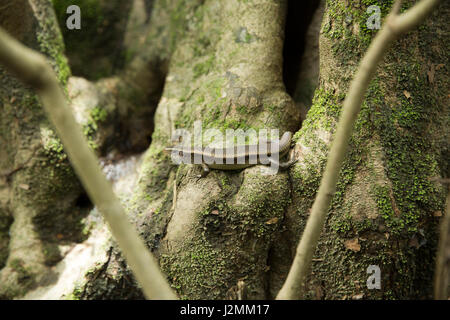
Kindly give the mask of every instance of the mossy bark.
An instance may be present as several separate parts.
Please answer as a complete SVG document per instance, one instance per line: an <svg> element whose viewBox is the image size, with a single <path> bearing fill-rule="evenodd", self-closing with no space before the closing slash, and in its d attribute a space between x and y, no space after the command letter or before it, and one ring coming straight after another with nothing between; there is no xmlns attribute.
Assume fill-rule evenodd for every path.
<svg viewBox="0 0 450 320"><path fill-rule="evenodd" d="M0 296L4 298L20 297L34 288L33 298L42 293L38 288L49 287L57 281L63 269L60 262L75 245L87 237L92 226L97 224L98 217L83 219L92 207L67 159L60 141L56 136L44 113L37 96L30 88L24 86L12 75L0 68L1 89L0 145L4 151L0 154ZM120 76L112 76L94 83L82 78L71 77L71 71L64 53L65 48L51 0L31 1L14 1L1 8L0 15L1 25L17 39L29 47L46 55L67 95L77 120L81 125L91 146L100 156L113 149L123 153L147 148L153 129L151 119L162 89L165 65L158 54L167 57L167 53L151 51L130 61L127 70L120 70ZM128 17L127 10L122 10L117 16ZM84 26L92 32L97 31ZM107 58L113 60L113 55Z"/></svg>

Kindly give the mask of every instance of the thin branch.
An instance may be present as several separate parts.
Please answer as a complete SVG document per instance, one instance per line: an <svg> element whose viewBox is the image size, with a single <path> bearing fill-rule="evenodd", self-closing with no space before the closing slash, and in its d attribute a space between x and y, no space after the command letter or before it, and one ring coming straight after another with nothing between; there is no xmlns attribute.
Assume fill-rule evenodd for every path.
<svg viewBox="0 0 450 320"><path fill-rule="evenodd" d="M89 147L80 127L75 120L53 71L47 62L44 56L24 46L7 34L4 30L0 27L0 61L21 80L31 86L36 90L49 117L56 129L72 164L92 201L98 208L108 223L113 236L121 249L130 267L143 289L144 294L150 299L177 299L161 271L155 258L147 249L134 228L128 220L125 212L120 202L115 195L110 185L101 171L94 153Z"/></svg>
<svg viewBox="0 0 450 320"><path fill-rule="evenodd" d="M342 112L328 157L327 163L317 195L304 231L296 252L295 257L287 278L276 299L296 299L302 297L304 282L323 227L330 204L335 191L339 175L347 150L350 138L368 86L376 71L377 66L387 51L391 43L401 34L411 29L420 23L432 10L438 4L440 0L423 0L402 15L392 13L386 18L386 22L374 39L359 66L343 105ZM400 0L395 3L394 10L399 10Z"/></svg>

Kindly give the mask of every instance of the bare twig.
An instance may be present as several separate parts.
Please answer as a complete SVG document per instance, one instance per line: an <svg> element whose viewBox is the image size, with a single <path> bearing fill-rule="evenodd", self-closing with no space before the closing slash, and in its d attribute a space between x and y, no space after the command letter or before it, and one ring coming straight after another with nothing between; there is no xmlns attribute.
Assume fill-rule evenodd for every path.
<svg viewBox="0 0 450 320"><path fill-rule="evenodd" d="M397 14L402 1L397 1L393 7L393 12L386 18L386 22L374 39L359 66L343 105L342 112L328 157L327 163L317 195L300 242L297 248L297 252L287 278L276 299L296 299L302 297L304 282L323 227L328 209L335 191L341 167L347 151L350 137L368 86L375 73L378 64L386 52L391 43L401 34L415 27L425 19L440 0L422 0L407 12L400 15Z"/></svg>
<svg viewBox="0 0 450 320"><path fill-rule="evenodd" d="M107 180L102 173L97 160L93 152L89 147L80 127L76 122L67 104L66 100L53 71L47 62L44 56L24 46L7 34L4 30L0 27L0 61L21 80L31 86L36 90L49 117L56 129L72 164L92 201L103 215L108 223L114 237L121 249L131 269L142 287L147 298L154 299L177 299L160 269L156 260L147 249L130 222L128 220L125 212Z"/></svg>

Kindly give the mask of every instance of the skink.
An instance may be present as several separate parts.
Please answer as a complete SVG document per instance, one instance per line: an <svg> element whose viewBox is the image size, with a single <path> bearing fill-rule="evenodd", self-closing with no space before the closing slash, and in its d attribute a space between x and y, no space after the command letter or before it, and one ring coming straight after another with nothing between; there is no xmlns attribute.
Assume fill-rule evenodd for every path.
<svg viewBox="0 0 450 320"><path fill-rule="evenodd" d="M184 146L169 147L164 149L166 152L170 152L177 157L183 158L183 162L194 164L196 159L201 159L201 163L196 163L202 165L203 169L202 177L206 176L211 169L226 170L237 170L249 167L257 164L270 165L275 165L282 169L286 169L298 160L291 160L282 163L277 160L287 154L290 148L292 136L291 132L287 131L283 135L280 140L270 141L261 141L255 145L236 146L229 148L199 148L197 147L191 148ZM272 150L275 150L272 155Z"/></svg>

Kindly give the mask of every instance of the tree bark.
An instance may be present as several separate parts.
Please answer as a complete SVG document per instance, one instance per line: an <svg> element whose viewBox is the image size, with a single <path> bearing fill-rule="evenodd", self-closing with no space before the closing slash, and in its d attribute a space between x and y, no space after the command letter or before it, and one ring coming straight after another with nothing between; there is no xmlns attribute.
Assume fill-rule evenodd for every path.
<svg viewBox="0 0 450 320"><path fill-rule="evenodd" d="M444 100L448 77L444 71L438 72L436 66L447 61L445 54L437 49L444 36L445 23L441 14L448 11L448 4L442 4L423 26L400 39L389 51L370 86L352 137L349 153L340 176L340 181L330 209L324 231L314 258L306 297L332 299L431 298L434 257L436 246L438 214L443 210L445 191L440 184L430 181L430 176L448 176L448 108ZM283 238L294 239L300 235L316 192L327 152L332 133L351 79L362 54L366 50L374 32L366 28L366 8L357 1L341 2L328 1L322 26L320 42L320 84L310 111L298 136L297 151L303 155L303 161L293 169L294 192L292 205L288 210L286 221L289 231ZM381 289L368 289L366 282L370 275L367 270L373 264L381 269ZM409 0L402 9L410 7L414 2ZM384 17L390 8L385 6L382 10ZM282 247L288 243L276 242Z"/></svg>

